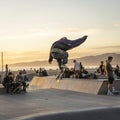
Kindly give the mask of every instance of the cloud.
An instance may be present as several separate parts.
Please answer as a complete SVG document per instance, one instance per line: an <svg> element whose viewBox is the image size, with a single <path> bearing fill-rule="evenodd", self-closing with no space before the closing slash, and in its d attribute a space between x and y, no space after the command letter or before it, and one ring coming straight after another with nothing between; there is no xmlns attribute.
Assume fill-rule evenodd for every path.
<svg viewBox="0 0 120 120"><path fill-rule="evenodd" d="M92 34L96 33L98 30L99 29L93 28L83 28L85 29L77 28L65 28L64 31L69 34L79 34L83 33Z"/></svg>
<svg viewBox="0 0 120 120"><path fill-rule="evenodd" d="M112 49L110 48L114 49L112 48L116 49L120 49L120 45L115 45L117 46L104 46L98 47L94 47L94 49Z"/></svg>
<svg viewBox="0 0 120 120"><path fill-rule="evenodd" d="M120 23L116 23L112 25L115 27L120 27Z"/></svg>
<svg viewBox="0 0 120 120"><path fill-rule="evenodd" d="M4 63L7 64L15 63L22 62L27 62L39 60L40 62L40 60L44 60L48 59L48 56L49 52L43 51L33 51L19 52L5 51L4 54Z"/></svg>
<svg viewBox="0 0 120 120"><path fill-rule="evenodd" d="M0 41L11 40L33 40L33 39L35 40L39 38L43 39L44 38L64 36L73 36L73 37L77 35L88 34L94 34L99 30L95 28L84 28L76 27L66 28L68 27L64 28L55 27L57 28L52 27L54 28L48 27L49 28L43 27L44 28L37 27L35 28L27 28L21 29L23 28L18 29L12 28L14 29L9 29L9 28L6 30L2 29L4 30L0 29Z"/></svg>
<svg viewBox="0 0 120 120"><path fill-rule="evenodd" d="M38 37L42 37L51 36L56 34L55 30L56 32L56 30L52 28L29 28L21 29L23 28L18 29L12 28L14 29L7 28L9 29L4 30L6 29L0 29L0 40L4 41L5 40L20 40L24 39L22 40L36 39Z"/></svg>

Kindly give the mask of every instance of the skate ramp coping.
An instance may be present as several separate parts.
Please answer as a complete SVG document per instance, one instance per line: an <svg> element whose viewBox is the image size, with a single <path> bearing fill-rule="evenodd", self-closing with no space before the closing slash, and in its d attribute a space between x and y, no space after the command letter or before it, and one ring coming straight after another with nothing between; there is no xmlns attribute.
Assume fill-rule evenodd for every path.
<svg viewBox="0 0 120 120"><path fill-rule="evenodd" d="M45 115L35 115L27 116L22 119L21 117L21 120L22 120L120 120L120 108L107 108L103 109L98 109L88 110L69 112L56 113Z"/></svg>
<svg viewBox="0 0 120 120"><path fill-rule="evenodd" d="M108 83L106 79L78 79L68 78L64 78L61 80L59 81L61 82L57 82L54 76L49 76L47 77L34 77L30 83L30 87L34 87L40 89L49 89L53 88L56 89L69 90L79 92L94 94L106 94L107 92L107 85ZM115 80L115 86L117 89L117 91L120 87L120 80Z"/></svg>

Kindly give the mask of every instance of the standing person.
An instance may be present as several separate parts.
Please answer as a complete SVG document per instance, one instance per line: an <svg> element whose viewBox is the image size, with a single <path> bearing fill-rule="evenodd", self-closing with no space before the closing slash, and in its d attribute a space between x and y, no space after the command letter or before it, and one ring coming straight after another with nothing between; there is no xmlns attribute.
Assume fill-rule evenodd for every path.
<svg viewBox="0 0 120 120"><path fill-rule="evenodd" d="M22 85L23 87L23 91L26 92L26 82L24 78L23 71L19 71L19 73L16 77L16 88L18 88ZM18 89L16 89L16 90L17 90Z"/></svg>
<svg viewBox="0 0 120 120"><path fill-rule="evenodd" d="M105 73L106 77L108 77L107 68L106 70L107 62L109 60L106 60L104 65L105 67Z"/></svg>
<svg viewBox="0 0 120 120"><path fill-rule="evenodd" d="M5 76L7 76L9 71L8 68L8 64L6 64L5 67Z"/></svg>
<svg viewBox="0 0 120 120"><path fill-rule="evenodd" d="M73 60L74 66L74 68L75 78L79 78L80 70L80 64L77 60Z"/></svg>
<svg viewBox="0 0 120 120"><path fill-rule="evenodd" d="M112 61L113 57L111 56L109 56L107 62L106 67L108 79L108 90L107 95L113 95L113 94L115 91L115 89L113 85L114 81L113 69L111 64L110 64Z"/></svg>
<svg viewBox="0 0 120 120"><path fill-rule="evenodd" d="M13 90L10 88L14 87L14 83L13 85L14 80L14 76L12 72L9 72L5 78L4 79L3 85L5 86L7 94L8 93L13 91L10 91L10 89Z"/></svg>
<svg viewBox="0 0 120 120"><path fill-rule="evenodd" d="M80 72L81 74L84 70L84 68L81 61L80 64Z"/></svg>
<svg viewBox="0 0 120 120"><path fill-rule="evenodd" d="M53 43L50 50L50 53L48 62L51 64L53 60L53 58L57 60L58 65L62 73L65 69L65 65L67 64L68 60L68 54L67 50L73 49L74 48L80 45L86 40L88 36L82 36L84 37L74 40L69 40L65 37L61 38L61 39Z"/></svg>

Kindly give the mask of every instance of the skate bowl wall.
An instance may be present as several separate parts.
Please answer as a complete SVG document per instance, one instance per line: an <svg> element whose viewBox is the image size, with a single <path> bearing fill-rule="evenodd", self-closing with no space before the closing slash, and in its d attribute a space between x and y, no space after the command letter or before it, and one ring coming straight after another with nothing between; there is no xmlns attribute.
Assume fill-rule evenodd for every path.
<svg viewBox="0 0 120 120"><path fill-rule="evenodd" d="M53 88L56 89L69 90L79 92L94 94L102 94L100 95L105 94L107 93L107 80L103 79L78 79L68 78L64 78L58 82L56 81L54 76L49 76L47 77L34 77L30 83L30 87L33 87L41 89L49 89ZM115 80L115 86L118 91L120 88L120 80Z"/></svg>
<svg viewBox="0 0 120 120"><path fill-rule="evenodd" d="M95 110L97 109L91 110L82 111L68 112L59 113L44 115L36 115L24 117L23 119L21 117L21 120L116 120L120 120L120 108L106 108L104 109L99 109Z"/></svg>

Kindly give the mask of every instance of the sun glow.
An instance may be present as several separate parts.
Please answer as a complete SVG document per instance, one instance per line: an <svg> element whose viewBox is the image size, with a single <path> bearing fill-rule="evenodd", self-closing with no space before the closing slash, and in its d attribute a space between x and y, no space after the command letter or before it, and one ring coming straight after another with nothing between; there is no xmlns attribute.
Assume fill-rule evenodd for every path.
<svg viewBox="0 0 120 120"><path fill-rule="evenodd" d="M113 52L120 53L120 36L119 38L120 32L120 16L117 14L120 9L119 5L120 1L119 0L113 1L115 0L109 0L109 6L107 1L100 1L94 2L96 1L76 0L76 2L73 0L60 0L62 1L54 0L24 0L14 1L6 0L4 1L0 0L0 12L1 16L0 25L0 51L4 53L4 57L5 63L12 63L37 60L47 60L49 55L49 51L51 46L54 41L58 40L62 37L66 37L72 40L82 37L84 35L88 35L86 42L79 47L70 51L70 58L89 55L99 54L107 52Z"/></svg>

